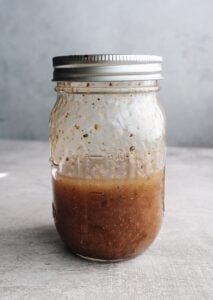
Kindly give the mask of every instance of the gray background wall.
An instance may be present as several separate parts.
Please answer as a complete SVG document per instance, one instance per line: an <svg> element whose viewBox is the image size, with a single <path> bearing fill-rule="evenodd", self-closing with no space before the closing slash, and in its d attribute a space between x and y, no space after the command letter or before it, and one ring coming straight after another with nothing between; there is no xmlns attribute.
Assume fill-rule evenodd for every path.
<svg viewBox="0 0 213 300"><path fill-rule="evenodd" d="M213 146L213 1L209 0L151 0L147 1L137 0L62 0L58 1L44 0L0 0L0 138L36 139L47 139L48 133L48 118L50 110L55 100L55 95L53 90L54 84L50 81L52 74L51 57L58 55L84 53L119 53L142 54L158 54L164 57L164 79L160 98L167 115L168 133L168 140L170 145L186 146Z"/></svg>

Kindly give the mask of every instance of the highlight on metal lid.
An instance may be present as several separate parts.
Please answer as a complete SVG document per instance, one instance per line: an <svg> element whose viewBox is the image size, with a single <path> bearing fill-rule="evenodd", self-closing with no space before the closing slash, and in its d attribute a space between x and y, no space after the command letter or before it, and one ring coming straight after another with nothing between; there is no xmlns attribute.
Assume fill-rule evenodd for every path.
<svg viewBox="0 0 213 300"><path fill-rule="evenodd" d="M53 65L54 69L53 76L53 81L118 81L141 80L155 80L162 79L161 70L162 72L162 57L153 55L136 55L102 54L96 54L92 55L80 55L58 56L53 58Z"/></svg>

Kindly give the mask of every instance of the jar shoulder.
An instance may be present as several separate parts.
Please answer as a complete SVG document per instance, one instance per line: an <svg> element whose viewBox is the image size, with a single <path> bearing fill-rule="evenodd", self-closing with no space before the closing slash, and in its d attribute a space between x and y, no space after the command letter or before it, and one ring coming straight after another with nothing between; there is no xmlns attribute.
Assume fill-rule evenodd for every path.
<svg viewBox="0 0 213 300"><path fill-rule="evenodd" d="M150 95L148 94L136 95L132 94L128 95L86 95L80 94L63 97L58 97L57 101L52 110L50 120L50 128L64 129L69 128L70 135L75 133L75 129L81 129L80 132L89 131L94 134L103 129L105 135L108 130L110 134L123 137L126 133L133 134L133 132L138 135L145 138L156 138L163 133L165 125L165 119L164 114L154 94Z"/></svg>

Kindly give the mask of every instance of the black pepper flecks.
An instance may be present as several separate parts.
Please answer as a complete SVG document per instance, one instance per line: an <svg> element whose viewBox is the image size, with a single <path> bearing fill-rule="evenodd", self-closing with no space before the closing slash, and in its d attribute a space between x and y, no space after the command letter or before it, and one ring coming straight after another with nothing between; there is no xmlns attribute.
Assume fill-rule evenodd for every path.
<svg viewBox="0 0 213 300"><path fill-rule="evenodd" d="M88 136L88 134L87 133L82 136L85 138L89 137Z"/></svg>
<svg viewBox="0 0 213 300"><path fill-rule="evenodd" d="M132 132L129 136L129 137L133 137L133 136Z"/></svg>
<svg viewBox="0 0 213 300"><path fill-rule="evenodd" d="M110 81L109 86L112 86L112 83Z"/></svg>
<svg viewBox="0 0 213 300"><path fill-rule="evenodd" d="M66 161L69 161L69 157L66 157Z"/></svg>
<svg viewBox="0 0 213 300"><path fill-rule="evenodd" d="M98 101L100 101L100 98L97 98Z"/></svg>
<svg viewBox="0 0 213 300"><path fill-rule="evenodd" d="M130 149L130 151L134 151L135 150L135 146L131 146Z"/></svg>
<svg viewBox="0 0 213 300"><path fill-rule="evenodd" d="M86 86L89 87L90 85L90 83L87 83Z"/></svg>
<svg viewBox="0 0 213 300"><path fill-rule="evenodd" d="M66 119L69 115L69 113L66 113L65 117Z"/></svg>

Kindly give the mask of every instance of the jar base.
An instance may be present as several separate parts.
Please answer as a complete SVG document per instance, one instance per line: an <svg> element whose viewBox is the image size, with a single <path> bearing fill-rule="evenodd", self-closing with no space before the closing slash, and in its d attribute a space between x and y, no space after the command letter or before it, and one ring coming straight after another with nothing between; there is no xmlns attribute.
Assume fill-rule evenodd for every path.
<svg viewBox="0 0 213 300"><path fill-rule="evenodd" d="M128 258L120 259L102 259L89 257L76 253L74 254L81 258L89 261L104 263L114 263L123 261L128 260Z"/></svg>

